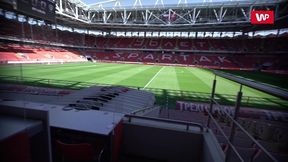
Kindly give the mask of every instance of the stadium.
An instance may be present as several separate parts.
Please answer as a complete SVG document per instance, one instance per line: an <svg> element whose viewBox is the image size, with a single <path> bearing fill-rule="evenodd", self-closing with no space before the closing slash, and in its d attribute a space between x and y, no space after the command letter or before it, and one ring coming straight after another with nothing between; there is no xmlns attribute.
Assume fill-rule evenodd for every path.
<svg viewBox="0 0 288 162"><path fill-rule="evenodd" d="M0 0L0 158L0 162L61 162L83 161L114 162L249 162L288 162L288 50L287 46L288 36L288 0Z"/></svg>

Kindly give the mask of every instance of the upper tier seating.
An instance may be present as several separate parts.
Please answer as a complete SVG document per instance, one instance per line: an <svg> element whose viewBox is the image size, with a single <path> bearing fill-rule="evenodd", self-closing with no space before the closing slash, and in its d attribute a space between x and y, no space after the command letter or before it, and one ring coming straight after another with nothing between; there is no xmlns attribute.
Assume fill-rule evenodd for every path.
<svg viewBox="0 0 288 162"><path fill-rule="evenodd" d="M10 36L47 42L56 42L65 44L69 45L86 46L100 48L127 48L140 49L177 50L212 51L239 52L254 52L258 53L278 51L288 51L288 47L286 49L287 37L277 38L261 38L247 39L241 38L237 39L225 38L196 38L164 38L140 38L116 37L112 36L104 37L98 37L91 35L83 34L74 32L64 31L52 29L52 25L32 25L25 22L21 23L15 20L10 20L0 16L0 21L2 22L0 28L0 35L5 36Z"/></svg>
<svg viewBox="0 0 288 162"><path fill-rule="evenodd" d="M228 55L214 54L196 54L188 53L174 54L170 52L163 53L159 52L141 52L135 51L127 52L129 51L123 52L97 52L92 50L88 50L83 52L85 55L90 56L95 60L106 61L115 61L132 62L155 63L174 64L189 65L201 67L223 68L238 69L261 69L265 65L271 65L265 68L271 69L275 66L286 59L278 60L274 58L276 57L272 55L268 55L264 57L261 55L246 55L236 54L232 55L232 54Z"/></svg>
<svg viewBox="0 0 288 162"><path fill-rule="evenodd" d="M116 37L112 36L102 37L60 30L52 28L52 25L33 25L26 22L22 23L18 21L7 19L0 15L1 24L0 29L0 36L22 38L37 41L44 44L53 42L70 45L93 47L103 52L95 52L95 50L82 50L81 53L87 56L91 56L94 60L109 61L142 62L147 63L157 63L174 64L189 65L203 67L219 68L264 70L271 71L279 70L284 71L288 69L286 61L288 57L284 55L288 50L286 47L287 41L287 37L275 38L255 38L251 39L243 38L238 38L234 39L228 38L178 38L166 38L162 37L158 38L144 38L122 37ZM36 51L34 47L0 47L1 55L0 60L2 64L8 61L37 61L41 60L68 61L75 61L79 59L79 52L69 50L63 51L56 51L38 48Z"/></svg>

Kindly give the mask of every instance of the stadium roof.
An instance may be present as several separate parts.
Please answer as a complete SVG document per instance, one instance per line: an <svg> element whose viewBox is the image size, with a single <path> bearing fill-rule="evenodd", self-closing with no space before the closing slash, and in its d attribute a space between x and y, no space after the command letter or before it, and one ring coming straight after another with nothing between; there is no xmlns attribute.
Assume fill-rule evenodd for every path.
<svg viewBox="0 0 288 162"><path fill-rule="evenodd" d="M251 30L246 27L254 29L255 27L250 24L250 14L252 10L275 10L275 25L268 28L283 28L278 25L280 20L286 20L287 15L286 10L286 0L84 0L60 0L56 0L56 10L58 23L79 26L83 26L87 29L93 29L134 30L156 30L160 31L177 30L181 31L202 30L234 30L238 31Z"/></svg>
<svg viewBox="0 0 288 162"><path fill-rule="evenodd" d="M287 28L288 13L287 12L288 5L287 0L55 0L55 8L56 18L49 19L50 22L75 28L83 28L87 29L108 31L112 30L123 31L188 31L248 31L267 30ZM251 25L250 20L251 15L249 14L254 10L273 10L275 14L275 21L274 25L267 26L263 25ZM10 0L1 0L7 3L10 2L10 10L13 5ZM37 18L37 15L29 14L27 16L33 16ZM2 5L4 9L9 7ZM27 13L19 11L20 14ZM38 17L45 19L45 17L38 16ZM14 10L15 6L11 9Z"/></svg>
<svg viewBox="0 0 288 162"><path fill-rule="evenodd" d="M183 7L187 7L196 5L200 5L217 4L234 3L236 2L237 4L246 3L252 4L259 3L271 3L271 0L67 0L70 1L70 2L89 10L96 10L100 8L109 10L110 9L126 9L147 8L160 8L175 7L179 7L179 6ZM273 0L274 3L280 2L283 0Z"/></svg>
<svg viewBox="0 0 288 162"><path fill-rule="evenodd" d="M189 4L198 3L218 2L236 1L240 1L238 0L83 0L84 3L91 7L96 5L99 4L103 4L104 7L111 8L116 4L114 3L120 3L123 7L128 8L132 8L135 6L140 5L144 7L151 6L173 6Z"/></svg>

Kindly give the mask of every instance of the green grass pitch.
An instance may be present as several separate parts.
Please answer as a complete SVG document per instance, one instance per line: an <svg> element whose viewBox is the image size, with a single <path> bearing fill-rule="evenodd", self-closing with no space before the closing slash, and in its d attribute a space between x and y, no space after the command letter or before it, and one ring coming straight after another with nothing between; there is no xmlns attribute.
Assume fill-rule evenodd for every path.
<svg viewBox="0 0 288 162"><path fill-rule="evenodd" d="M42 79L76 81L73 86L79 82L87 82L92 83L131 86L139 87L154 92L158 98L158 103L163 104L167 103L169 108L174 106L176 100L210 101L209 100L214 75L210 70L198 68L186 67L160 66L133 64L92 63L68 63L70 64L38 65L3 65L0 69L0 74L5 75L31 77ZM243 91L243 105L252 106L256 106L266 108L282 108L286 109L288 104L287 102L270 95L261 92L244 86ZM227 104L232 104L239 89L240 85L236 83L220 77L217 77L216 98ZM69 84L64 87L69 89Z"/></svg>

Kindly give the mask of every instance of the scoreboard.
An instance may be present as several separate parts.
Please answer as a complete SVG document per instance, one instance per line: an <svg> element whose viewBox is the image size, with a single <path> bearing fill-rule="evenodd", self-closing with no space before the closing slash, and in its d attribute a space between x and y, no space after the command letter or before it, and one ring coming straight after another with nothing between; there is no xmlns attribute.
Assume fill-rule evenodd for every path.
<svg viewBox="0 0 288 162"><path fill-rule="evenodd" d="M51 21L55 21L55 0L17 0L17 10L31 16L39 17L40 18Z"/></svg>

